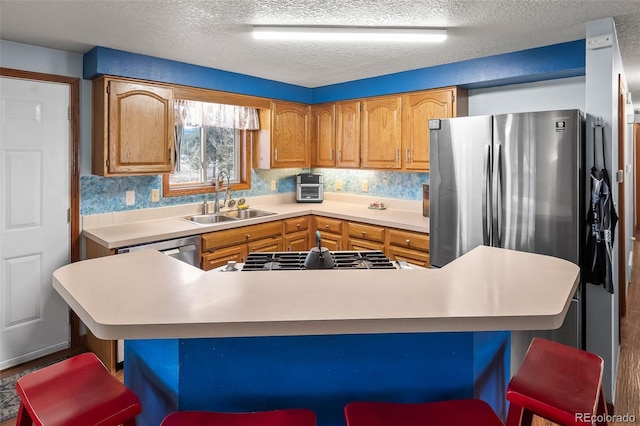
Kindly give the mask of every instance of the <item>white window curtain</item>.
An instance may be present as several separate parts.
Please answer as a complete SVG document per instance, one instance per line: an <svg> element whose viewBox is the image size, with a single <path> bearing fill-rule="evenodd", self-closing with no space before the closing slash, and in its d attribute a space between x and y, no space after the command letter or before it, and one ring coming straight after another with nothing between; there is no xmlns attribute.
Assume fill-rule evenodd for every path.
<svg viewBox="0 0 640 426"><path fill-rule="evenodd" d="M183 131L185 126L193 126L202 127L206 126L247 130L259 130L259 120L257 108L252 108L239 106L186 100L174 100L175 151L174 171L179 173L180 169L181 148L183 136Z"/></svg>
<svg viewBox="0 0 640 426"><path fill-rule="evenodd" d="M175 126L207 126L248 130L257 130L260 128L257 109L253 108L231 105L185 100L175 100Z"/></svg>

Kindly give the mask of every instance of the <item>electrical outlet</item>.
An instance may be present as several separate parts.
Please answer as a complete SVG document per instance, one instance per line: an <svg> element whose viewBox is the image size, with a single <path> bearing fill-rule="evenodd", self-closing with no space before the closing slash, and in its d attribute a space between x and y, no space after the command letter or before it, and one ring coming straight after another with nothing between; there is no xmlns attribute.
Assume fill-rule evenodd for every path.
<svg viewBox="0 0 640 426"><path fill-rule="evenodd" d="M131 206L135 204L135 191L126 191L126 204L127 206Z"/></svg>
<svg viewBox="0 0 640 426"><path fill-rule="evenodd" d="M369 187L368 186L368 181L363 181L362 184L362 191L364 192L368 192Z"/></svg>
<svg viewBox="0 0 640 426"><path fill-rule="evenodd" d="M151 202L159 202L159 189L152 189L151 192Z"/></svg>
<svg viewBox="0 0 640 426"><path fill-rule="evenodd" d="M338 191L342 190L342 184L341 180L337 179L339 180L336 180L335 185L335 190Z"/></svg>
<svg viewBox="0 0 640 426"><path fill-rule="evenodd" d="M271 190L274 191L277 189L276 182L276 180L271 180L270 185Z"/></svg>

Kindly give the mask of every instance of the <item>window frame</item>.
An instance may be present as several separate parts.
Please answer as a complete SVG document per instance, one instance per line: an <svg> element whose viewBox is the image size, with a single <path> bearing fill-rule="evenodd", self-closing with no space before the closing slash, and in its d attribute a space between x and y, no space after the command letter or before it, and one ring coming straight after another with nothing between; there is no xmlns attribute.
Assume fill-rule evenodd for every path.
<svg viewBox="0 0 640 426"><path fill-rule="evenodd" d="M271 100L267 98L263 98L252 96L185 86L173 86L174 90L174 99L182 99L196 101L234 105L257 108L259 110L270 110L271 106ZM239 183L231 184L231 191L242 190L249 190L251 187L251 152L253 140L261 130L240 130L240 160ZM169 173L163 174L163 197L170 197L212 193L215 191L215 187L210 183L199 186L194 186L179 188L171 188L169 180ZM261 123L261 127L269 128L269 123Z"/></svg>

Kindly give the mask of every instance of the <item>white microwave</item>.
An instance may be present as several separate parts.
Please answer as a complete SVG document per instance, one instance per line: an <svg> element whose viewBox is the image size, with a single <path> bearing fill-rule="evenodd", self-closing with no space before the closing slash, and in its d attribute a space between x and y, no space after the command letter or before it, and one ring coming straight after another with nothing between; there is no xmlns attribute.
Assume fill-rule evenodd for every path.
<svg viewBox="0 0 640 426"><path fill-rule="evenodd" d="M309 173L305 174L298 174L296 177L296 201L302 203L321 203L323 200L323 176L319 174L314 174Z"/></svg>

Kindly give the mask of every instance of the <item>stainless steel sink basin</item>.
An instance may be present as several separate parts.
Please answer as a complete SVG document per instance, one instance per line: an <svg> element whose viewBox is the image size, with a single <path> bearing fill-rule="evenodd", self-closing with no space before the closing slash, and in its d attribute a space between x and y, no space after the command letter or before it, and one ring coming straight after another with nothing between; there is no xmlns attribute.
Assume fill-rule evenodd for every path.
<svg viewBox="0 0 640 426"><path fill-rule="evenodd" d="M206 214L204 215L196 215L184 217L183 219L191 221L200 224L212 224L222 222L238 220L236 218L220 214Z"/></svg>
<svg viewBox="0 0 640 426"><path fill-rule="evenodd" d="M236 220L237 219L246 219L262 217L277 214L272 212L254 209L245 209L243 210L234 210L222 213L220 213L226 217Z"/></svg>

